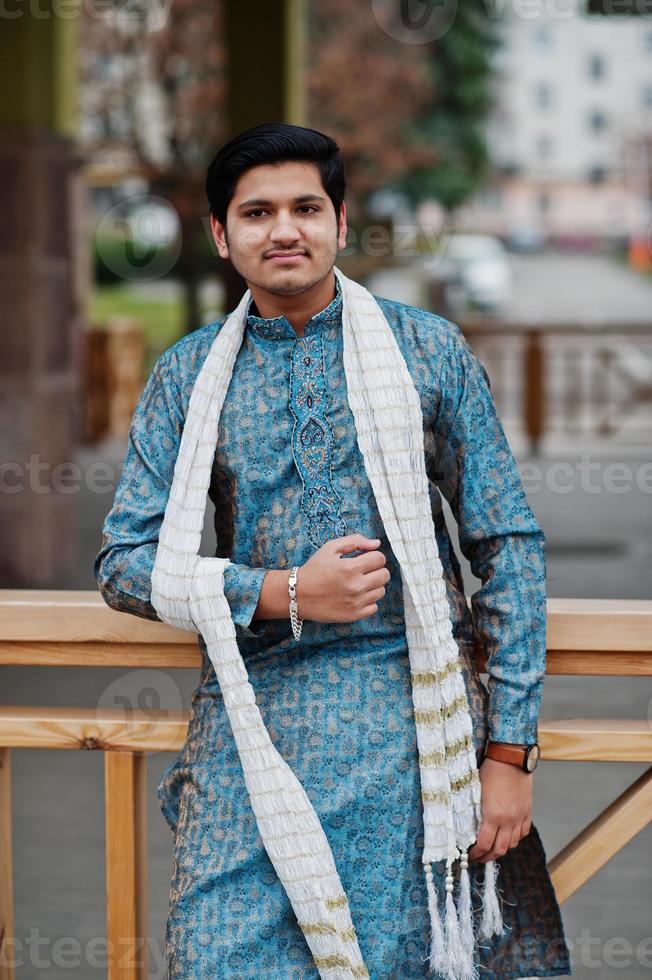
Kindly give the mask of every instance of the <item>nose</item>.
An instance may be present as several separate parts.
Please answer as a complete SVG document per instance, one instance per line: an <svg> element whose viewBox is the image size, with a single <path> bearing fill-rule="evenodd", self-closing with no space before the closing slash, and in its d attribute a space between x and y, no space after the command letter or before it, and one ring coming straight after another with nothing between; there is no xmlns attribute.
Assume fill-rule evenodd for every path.
<svg viewBox="0 0 652 980"><path fill-rule="evenodd" d="M273 227L270 233L270 240L275 244L281 246L286 246L294 244L299 240L300 236L299 230L293 222L289 214L283 214L279 213L278 218Z"/></svg>

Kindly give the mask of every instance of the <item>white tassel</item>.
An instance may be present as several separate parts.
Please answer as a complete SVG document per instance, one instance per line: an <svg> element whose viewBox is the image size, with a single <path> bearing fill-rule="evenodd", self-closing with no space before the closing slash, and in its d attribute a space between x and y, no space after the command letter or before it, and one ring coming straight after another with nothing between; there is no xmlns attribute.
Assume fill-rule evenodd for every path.
<svg viewBox="0 0 652 980"><path fill-rule="evenodd" d="M459 980L477 980L479 972L475 964L474 954L475 950L471 895L470 878L468 867L468 856L466 849L461 852L460 863L460 871L459 914L461 941L465 959L464 969L459 973Z"/></svg>
<svg viewBox="0 0 652 980"><path fill-rule="evenodd" d="M444 932L438 905L438 895L434 881L431 863L425 863L424 868L425 872L431 928L429 962L430 971L443 975L446 971L447 958L445 944Z"/></svg>
<svg viewBox="0 0 652 980"><path fill-rule="evenodd" d="M462 945L462 940L458 915L453 896L454 886L454 876L452 868L453 859L449 858L447 862L446 892L445 931L446 964L445 975L449 980L461 980L467 965L464 951Z"/></svg>
<svg viewBox="0 0 652 980"><path fill-rule="evenodd" d="M479 933L480 938L490 938L495 935L502 936L504 931L501 911L498 898L496 880L498 872L498 868L495 861L487 861L485 865L485 873L483 891L483 907Z"/></svg>

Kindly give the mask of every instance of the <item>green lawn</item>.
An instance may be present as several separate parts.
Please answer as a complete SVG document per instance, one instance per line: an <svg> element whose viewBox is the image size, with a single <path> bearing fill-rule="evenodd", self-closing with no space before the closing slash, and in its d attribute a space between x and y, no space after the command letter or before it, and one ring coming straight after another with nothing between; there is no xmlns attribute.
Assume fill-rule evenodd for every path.
<svg viewBox="0 0 652 980"><path fill-rule="evenodd" d="M127 284L119 284L114 286L96 286L92 294L88 314L89 326L100 323L113 316L125 316L132 317L140 323L146 346L146 358L145 369L148 374L159 355L185 334L184 305L180 298L167 298L164 293L160 299L146 296L139 289ZM203 308L202 323L210 323L219 313L213 308Z"/></svg>
<svg viewBox="0 0 652 980"><path fill-rule="evenodd" d="M178 300L157 300L141 296L129 286L120 284L115 286L107 286L96 288L92 295L89 310L89 325L99 324L113 316L126 316L133 317L140 323L146 342L148 372L158 356L183 335L183 304Z"/></svg>

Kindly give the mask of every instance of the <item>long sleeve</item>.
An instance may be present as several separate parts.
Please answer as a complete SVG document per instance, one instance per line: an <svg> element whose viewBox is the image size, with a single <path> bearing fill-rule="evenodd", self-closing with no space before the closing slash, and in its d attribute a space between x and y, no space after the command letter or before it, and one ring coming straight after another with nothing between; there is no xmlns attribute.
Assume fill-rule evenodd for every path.
<svg viewBox="0 0 652 980"><path fill-rule="evenodd" d="M164 354L156 364L139 401L130 426L127 455L111 509L104 522L102 545L94 564L94 572L103 598L110 607L145 618L157 620L158 616L151 602L151 574L154 564L159 533L172 483L175 463L183 429L184 415L176 386ZM267 625L263 620L251 625L266 570L234 563L226 567L224 575L224 591L232 613L237 635L259 637L266 633Z"/></svg>
<svg viewBox="0 0 652 980"><path fill-rule="evenodd" d="M546 601L545 536L529 507L515 462L491 394L488 375L458 327L452 323L440 376L441 398L436 417L437 472L435 481L448 501L457 523L461 550L482 585L470 600L475 634L487 656L489 701L488 736L495 741L522 743L535 742L546 664Z"/></svg>

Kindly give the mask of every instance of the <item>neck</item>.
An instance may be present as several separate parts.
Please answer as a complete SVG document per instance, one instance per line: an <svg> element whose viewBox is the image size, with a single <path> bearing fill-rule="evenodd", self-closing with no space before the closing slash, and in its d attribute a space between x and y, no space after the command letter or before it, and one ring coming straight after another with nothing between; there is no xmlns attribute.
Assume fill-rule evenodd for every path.
<svg viewBox="0 0 652 980"><path fill-rule="evenodd" d="M298 336L303 336L305 326L312 316L321 311L336 297L335 273L331 270L326 277L304 291L293 295L281 295L270 292L259 286L247 282L260 316L264 318L272 318L282 315L289 321Z"/></svg>

